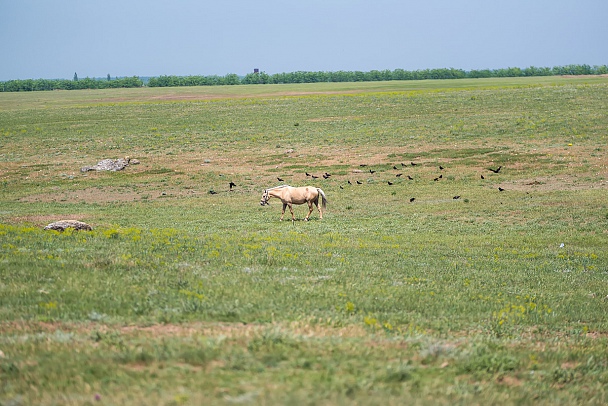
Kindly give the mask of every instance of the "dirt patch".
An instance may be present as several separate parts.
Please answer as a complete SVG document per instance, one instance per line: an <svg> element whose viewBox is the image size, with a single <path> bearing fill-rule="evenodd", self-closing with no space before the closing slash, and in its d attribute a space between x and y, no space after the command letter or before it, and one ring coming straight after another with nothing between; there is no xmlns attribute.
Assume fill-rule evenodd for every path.
<svg viewBox="0 0 608 406"><path fill-rule="evenodd" d="M585 181L577 177L569 175L563 175L561 176L546 176L520 180L508 183L500 183L507 189L512 190L529 192L532 191L551 191L564 190L570 191L596 189L608 189L608 182L606 181L600 180L596 182Z"/></svg>
<svg viewBox="0 0 608 406"><path fill-rule="evenodd" d="M338 117L324 117L309 119L305 121L309 122L324 122L343 121L361 119L365 119L365 116L342 116Z"/></svg>
<svg viewBox="0 0 608 406"><path fill-rule="evenodd" d="M369 335L368 331L359 326L335 327L293 323L287 325L269 324L261 324L198 322L183 324L157 324L145 326L132 325L126 326L114 326L90 322L78 323L19 321L13 322L0 322L0 334L53 333L58 330L83 335L88 335L96 331L102 333L117 331L123 334L152 337L187 337L195 335L201 335L212 337L220 336L234 338L245 338L252 337L261 332L270 329L310 337L364 337Z"/></svg>
<svg viewBox="0 0 608 406"><path fill-rule="evenodd" d="M523 382L523 381L515 377L506 375L504 376L500 376L497 380L498 383L506 386L513 387L517 387L522 386Z"/></svg>
<svg viewBox="0 0 608 406"><path fill-rule="evenodd" d="M195 196L207 193L201 190L183 189L175 187L166 187L161 190L155 189L151 190L148 186L145 190L127 190L123 188L111 187L93 187L79 190L67 190L59 191L55 194L49 193L33 194L20 199L21 202L51 202L74 203L99 203L132 202L146 200L153 200L158 198Z"/></svg>

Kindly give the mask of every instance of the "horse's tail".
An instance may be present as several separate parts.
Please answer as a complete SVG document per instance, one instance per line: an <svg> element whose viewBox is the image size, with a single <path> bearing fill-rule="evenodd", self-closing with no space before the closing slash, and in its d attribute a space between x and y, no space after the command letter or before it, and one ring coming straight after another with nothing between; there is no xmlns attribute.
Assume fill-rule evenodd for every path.
<svg viewBox="0 0 608 406"><path fill-rule="evenodd" d="M322 208L325 209L328 201L325 194L324 193L322 189L318 188L317 189L322 198Z"/></svg>

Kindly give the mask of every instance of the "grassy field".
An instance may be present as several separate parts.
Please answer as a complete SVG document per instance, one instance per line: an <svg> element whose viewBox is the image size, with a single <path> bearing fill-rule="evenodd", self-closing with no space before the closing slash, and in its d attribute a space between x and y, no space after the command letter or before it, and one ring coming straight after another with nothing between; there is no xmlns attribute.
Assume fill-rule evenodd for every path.
<svg viewBox="0 0 608 406"><path fill-rule="evenodd" d="M179 404L608 404L608 114L608 77L548 78L142 89L0 93L0 405ZM258 204L264 188L284 184L321 186L330 201L322 221L316 212L304 223L305 206L294 206L298 222L280 221L281 203ZM102 159L128 156L141 161L119 172L80 172ZM94 227L92 232L44 231L45 224L62 219L83 220Z"/></svg>

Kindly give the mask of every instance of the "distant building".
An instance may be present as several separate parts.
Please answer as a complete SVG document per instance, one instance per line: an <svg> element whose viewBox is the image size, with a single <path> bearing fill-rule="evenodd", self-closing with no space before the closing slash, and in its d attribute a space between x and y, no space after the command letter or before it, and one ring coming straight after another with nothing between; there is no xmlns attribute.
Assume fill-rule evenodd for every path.
<svg viewBox="0 0 608 406"><path fill-rule="evenodd" d="M254 72L252 73L259 73L259 69L258 68L254 68Z"/></svg>

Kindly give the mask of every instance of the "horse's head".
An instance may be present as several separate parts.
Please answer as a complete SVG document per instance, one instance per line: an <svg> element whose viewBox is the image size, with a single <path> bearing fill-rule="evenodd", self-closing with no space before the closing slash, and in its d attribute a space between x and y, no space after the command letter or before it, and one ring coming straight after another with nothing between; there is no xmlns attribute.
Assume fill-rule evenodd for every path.
<svg viewBox="0 0 608 406"><path fill-rule="evenodd" d="M264 192L260 201L260 205L263 206L270 204L268 202L270 198L268 190L266 189Z"/></svg>

